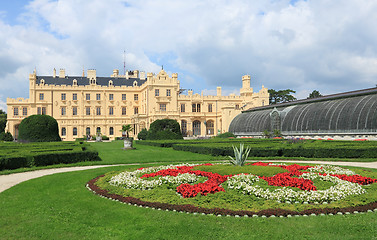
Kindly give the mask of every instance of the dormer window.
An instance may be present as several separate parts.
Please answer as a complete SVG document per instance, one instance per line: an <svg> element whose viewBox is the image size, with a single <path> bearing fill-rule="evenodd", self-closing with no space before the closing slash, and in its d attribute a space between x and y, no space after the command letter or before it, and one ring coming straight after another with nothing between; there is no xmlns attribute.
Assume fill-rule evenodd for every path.
<svg viewBox="0 0 377 240"><path fill-rule="evenodd" d="M77 80L75 78L73 81L73 86L77 86Z"/></svg>
<svg viewBox="0 0 377 240"><path fill-rule="evenodd" d="M134 81L133 84L134 87L138 86L137 81Z"/></svg>
<svg viewBox="0 0 377 240"><path fill-rule="evenodd" d="M111 79L109 82L109 86L113 86L113 81Z"/></svg>
<svg viewBox="0 0 377 240"><path fill-rule="evenodd" d="M40 85L44 85L45 84L45 80L43 78L40 82Z"/></svg>
<svg viewBox="0 0 377 240"><path fill-rule="evenodd" d="M93 77L91 80L90 78L90 83L91 85L95 85L96 83L96 81Z"/></svg>

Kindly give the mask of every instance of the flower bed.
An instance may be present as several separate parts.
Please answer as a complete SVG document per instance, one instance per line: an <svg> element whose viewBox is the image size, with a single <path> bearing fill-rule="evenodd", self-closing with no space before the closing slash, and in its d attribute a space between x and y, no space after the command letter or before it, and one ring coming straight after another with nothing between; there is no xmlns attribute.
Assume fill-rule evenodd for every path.
<svg viewBox="0 0 377 240"><path fill-rule="evenodd" d="M214 209L228 208L227 211L246 211L254 214L274 210L281 212L291 212L301 213L306 211L327 212L332 208L336 209L368 206L374 208L377 203L377 179L360 175L348 169L322 165L316 166L286 165L282 164L278 165L270 163L255 163L251 166L271 168L278 167L288 171L283 173L278 173L272 176L258 176L248 172L237 174L228 174L222 175L218 173L199 170L203 166L211 168L212 164L205 164L197 165L191 164L163 166L138 169L134 171L126 171L119 173L111 173L99 179L96 187L90 188L99 189L111 195L126 197L128 202L139 201L144 203L158 202L174 206L189 206L197 208Z"/></svg>

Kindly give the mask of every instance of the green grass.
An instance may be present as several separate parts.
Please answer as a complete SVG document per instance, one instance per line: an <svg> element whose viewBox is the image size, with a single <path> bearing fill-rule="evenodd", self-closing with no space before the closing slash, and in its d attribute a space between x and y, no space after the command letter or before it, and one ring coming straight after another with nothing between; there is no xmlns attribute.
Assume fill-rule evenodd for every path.
<svg viewBox="0 0 377 240"><path fill-rule="evenodd" d="M27 181L16 186L0 194L0 239L7 239L294 239L365 239L375 239L377 231L377 213L336 216L326 216L287 218L240 218L207 216L161 211L130 206L98 197L90 192L85 187L85 183L92 178L112 170L124 170L124 166L97 169L77 172L57 174Z"/></svg>
<svg viewBox="0 0 377 240"><path fill-rule="evenodd" d="M99 152L99 156L103 161L80 162L72 164L66 164L52 165L40 167L25 168L21 168L13 170L6 170L0 171L0 175L31 171L42 169L57 168L75 166L102 165L145 163L154 163L158 162L167 163L191 162L204 161L206 162L224 158L225 157L215 157L213 156L174 150L171 148L163 148L143 145L135 143L133 147L137 148L133 150L123 150L123 141L114 141L112 142L103 142L89 143Z"/></svg>
<svg viewBox="0 0 377 240"><path fill-rule="evenodd" d="M281 168L270 166L258 166L250 165L238 166L219 164L220 165L206 166L198 166L193 169L194 170L198 170L210 172L217 173L221 175L234 175L242 173L251 173L254 175L270 177L279 173L287 172L287 170Z"/></svg>

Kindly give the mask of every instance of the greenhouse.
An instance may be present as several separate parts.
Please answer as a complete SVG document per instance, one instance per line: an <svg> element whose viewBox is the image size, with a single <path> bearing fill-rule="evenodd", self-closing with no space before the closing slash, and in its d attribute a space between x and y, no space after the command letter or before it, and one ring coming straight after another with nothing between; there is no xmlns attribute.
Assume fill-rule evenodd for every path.
<svg viewBox="0 0 377 240"><path fill-rule="evenodd" d="M377 88L371 88L362 90L331 95L311 99L300 100L292 102L272 105L247 110L236 116L230 124L229 131L240 137L244 137L253 136L257 137L263 136L266 130L270 132L278 129L284 137L321 138L350 139L357 139L362 138L375 140L377 136Z"/></svg>

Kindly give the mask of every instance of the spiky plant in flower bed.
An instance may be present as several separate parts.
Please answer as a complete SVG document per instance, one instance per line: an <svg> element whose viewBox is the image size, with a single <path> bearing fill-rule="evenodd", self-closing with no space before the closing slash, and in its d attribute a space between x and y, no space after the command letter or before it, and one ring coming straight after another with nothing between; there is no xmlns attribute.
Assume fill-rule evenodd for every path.
<svg viewBox="0 0 377 240"><path fill-rule="evenodd" d="M240 148L239 149L236 147L232 145L234 152L235 158L234 158L230 156L228 157L231 159L230 161L233 165L238 166L242 166L244 165L249 154L251 149L249 145L244 151L244 143L240 144Z"/></svg>

